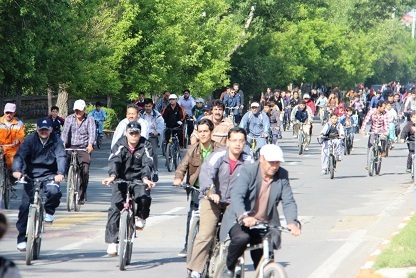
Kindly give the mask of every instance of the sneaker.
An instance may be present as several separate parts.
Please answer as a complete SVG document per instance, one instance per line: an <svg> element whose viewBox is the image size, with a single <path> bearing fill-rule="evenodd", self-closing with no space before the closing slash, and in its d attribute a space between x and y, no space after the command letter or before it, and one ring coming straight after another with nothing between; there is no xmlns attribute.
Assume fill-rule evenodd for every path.
<svg viewBox="0 0 416 278"><path fill-rule="evenodd" d="M340 162L342 160L341 157L342 156L336 156L336 161Z"/></svg>
<svg viewBox="0 0 416 278"><path fill-rule="evenodd" d="M187 248L185 247L178 253L178 257L185 258L187 257Z"/></svg>
<svg viewBox="0 0 416 278"><path fill-rule="evenodd" d="M159 173L155 172L152 178L153 183L154 182L158 182L159 179L158 174Z"/></svg>
<svg viewBox="0 0 416 278"><path fill-rule="evenodd" d="M406 173L411 173L411 169L406 169Z"/></svg>
<svg viewBox="0 0 416 278"><path fill-rule="evenodd" d="M307 151L310 149L307 147L305 147L304 150Z"/></svg>
<svg viewBox="0 0 416 278"><path fill-rule="evenodd" d="M142 219L139 217L137 217L135 221L135 225L136 229L144 229L144 228L146 224L146 220Z"/></svg>
<svg viewBox="0 0 416 278"><path fill-rule="evenodd" d="M278 135L278 139L282 139L282 135Z"/></svg>
<svg viewBox="0 0 416 278"><path fill-rule="evenodd" d="M327 171L326 170L322 170L321 173L321 175L326 175L327 173Z"/></svg>
<svg viewBox="0 0 416 278"><path fill-rule="evenodd" d="M52 224L52 223L54 220L54 216L50 214L46 213L45 216L45 222Z"/></svg>
<svg viewBox="0 0 416 278"><path fill-rule="evenodd" d="M117 254L118 245L115 243L111 243L110 245L109 243L107 250L107 254L110 256L116 256Z"/></svg>
<svg viewBox="0 0 416 278"><path fill-rule="evenodd" d="M27 243L25 242L21 242L17 244L17 250L21 252L25 252L26 251Z"/></svg>
<svg viewBox="0 0 416 278"><path fill-rule="evenodd" d="M297 136L295 135L292 136L294 137L292 138L297 139Z"/></svg>
<svg viewBox="0 0 416 278"><path fill-rule="evenodd" d="M192 271L191 274L190 278L191 277L192 278L201 278L201 274L200 273L196 271Z"/></svg>

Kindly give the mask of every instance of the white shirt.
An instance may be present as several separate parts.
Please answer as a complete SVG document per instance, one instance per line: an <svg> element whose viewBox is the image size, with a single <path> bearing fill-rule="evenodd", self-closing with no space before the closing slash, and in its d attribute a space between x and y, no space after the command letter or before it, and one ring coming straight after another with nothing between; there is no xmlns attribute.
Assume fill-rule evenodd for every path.
<svg viewBox="0 0 416 278"><path fill-rule="evenodd" d="M183 95L178 101L178 104L183 107L184 110L187 115L192 115L192 109L196 104L196 103L193 97L191 96L190 95L188 99L184 99Z"/></svg>
<svg viewBox="0 0 416 278"><path fill-rule="evenodd" d="M126 118L125 118L119 123L113 135L113 138L111 144L111 149L119 139L123 136L125 136L126 127L129 122L130 121ZM140 133L141 137L146 137L144 138L148 139L149 130L147 121L141 118L138 118L137 121L141 126L141 131Z"/></svg>

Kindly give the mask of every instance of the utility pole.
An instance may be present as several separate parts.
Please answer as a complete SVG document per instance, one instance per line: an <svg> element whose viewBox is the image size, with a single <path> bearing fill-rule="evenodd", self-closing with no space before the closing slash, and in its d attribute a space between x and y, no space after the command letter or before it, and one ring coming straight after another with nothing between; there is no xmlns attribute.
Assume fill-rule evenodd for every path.
<svg viewBox="0 0 416 278"><path fill-rule="evenodd" d="M412 35L412 39L416 38L415 37L415 29L416 17L416 13L413 13L412 18L412 29L411 33Z"/></svg>

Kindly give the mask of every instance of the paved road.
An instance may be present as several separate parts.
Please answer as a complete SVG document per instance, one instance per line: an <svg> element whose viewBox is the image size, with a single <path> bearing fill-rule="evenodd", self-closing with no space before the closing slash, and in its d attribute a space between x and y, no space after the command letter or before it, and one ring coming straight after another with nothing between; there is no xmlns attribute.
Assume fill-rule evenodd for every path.
<svg viewBox="0 0 416 278"><path fill-rule="evenodd" d="M298 205L300 218L303 224L303 234L298 239L284 234L282 249L277 252L277 259L286 269L290 277L355 277L361 267L369 256L383 240L387 238L401 221L413 208L413 189L409 174L404 174L407 149L404 145L398 145L383 162L381 176L368 177L365 169L366 139L357 134L354 151L339 164L334 180L320 174L320 147L314 137L309 151L300 157L296 152L296 145L289 132L285 132L280 144L284 151L286 161L283 166L289 170L291 182ZM117 268L118 258L107 256L104 240L104 232L111 191L99 183L107 174L107 162L109 141L105 141L104 148L94 152L91 170L91 179L88 202L79 213L65 211L65 195L56 214L56 222L51 226L47 226L43 241L40 259L30 266L24 266L24 254L16 251L16 229L14 228L21 191L18 190L18 199L12 201L10 210L4 211L8 216L11 223L10 230L0 245L1 254L14 260L18 265L24 277L48 277L57 273L61 277L116 277L138 275L142 277L185 277L185 260L177 257L177 252L183 247L187 207L185 192L171 187L173 174L162 170L159 183L152 193L153 199L151 214L144 231L140 232L136 240L131 264L123 274ZM165 159L160 159L161 170ZM313 133L318 134L319 125ZM253 270L250 263L248 269ZM64 184L61 189L66 190Z"/></svg>

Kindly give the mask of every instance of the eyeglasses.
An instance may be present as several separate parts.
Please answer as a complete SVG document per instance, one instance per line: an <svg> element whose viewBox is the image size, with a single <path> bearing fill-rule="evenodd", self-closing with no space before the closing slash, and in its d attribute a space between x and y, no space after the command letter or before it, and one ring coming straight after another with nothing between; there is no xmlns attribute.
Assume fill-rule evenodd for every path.
<svg viewBox="0 0 416 278"><path fill-rule="evenodd" d="M11 112L8 111L3 113L7 114L13 114L15 112Z"/></svg>
<svg viewBox="0 0 416 278"><path fill-rule="evenodd" d="M260 107L256 106L252 106L251 109L258 109Z"/></svg>
<svg viewBox="0 0 416 278"><path fill-rule="evenodd" d="M245 140L241 139L240 139L228 139L229 142L236 143L242 143L240 144L245 143Z"/></svg>

